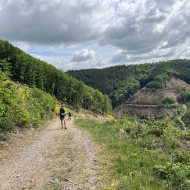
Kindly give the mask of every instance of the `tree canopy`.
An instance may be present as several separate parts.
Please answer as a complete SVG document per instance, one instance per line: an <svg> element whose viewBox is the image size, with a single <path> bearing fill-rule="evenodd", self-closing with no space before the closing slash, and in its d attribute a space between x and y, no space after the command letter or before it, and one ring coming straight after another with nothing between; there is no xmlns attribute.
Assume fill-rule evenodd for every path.
<svg viewBox="0 0 190 190"><path fill-rule="evenodd" d="M66 73L75 78L94 88L99 90L103 93L108 95L112 101L113 108L126 101L129 97L135 93L140 89L145 87L148 89L155 89L164 88L168 80L171 76L175 76L181 79L190 84L190 60L182 59L184 60L173 60L164 62L154 63L148 63L136 65L123 65L101 69L91 69L75 70L67 71Z"/></svg>

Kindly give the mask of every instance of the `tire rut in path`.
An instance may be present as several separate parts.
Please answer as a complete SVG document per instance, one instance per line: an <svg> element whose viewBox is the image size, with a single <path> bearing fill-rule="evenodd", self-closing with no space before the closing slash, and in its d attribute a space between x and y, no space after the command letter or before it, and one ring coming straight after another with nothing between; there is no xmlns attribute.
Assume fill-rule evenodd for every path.
<svg viewBox="0 0 190 190"><path fill-rule="evenodd" d="M78 189L98 189L101 184L99 181L99 177L97 173L101 168L97 163L96 151L98 147L87 134L70 123L72 127L67 123L67 129L60 129L59 126L58 118L44 129L36 135L35 135L33 140L19 148L11 151L11 155L0 164L0 190L23 189L32 189L36 190L45 189L54 189L52 188L73 190Z"/></svg>

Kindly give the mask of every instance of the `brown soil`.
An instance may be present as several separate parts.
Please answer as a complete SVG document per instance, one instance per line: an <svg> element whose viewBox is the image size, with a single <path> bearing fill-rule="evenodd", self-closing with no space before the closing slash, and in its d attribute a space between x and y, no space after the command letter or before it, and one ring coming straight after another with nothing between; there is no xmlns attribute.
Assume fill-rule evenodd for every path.
<svg viewBox="0 0 190 190"><path fill-rule="evenodd" d="M176 77L171 77L167 84L167 87L163 89L147 90L146 89L142 90L140 90L131 98L126 102L130 104L132 103L134 103L132 104L141 102L145 104L145 103L150 104L158 104L162 99L166 97L170 97L174 99L176 102L180 101L180 87L185 86L186 86L189 91L190 89L190 85L187 84L187 83Z"/></svg>
<svg viewBox="0 0 190 190"><path fill-rule="evenodd" d="M115 116L131 116L139 118L143 115L155 116L159 118L163 118L172 117L174 108L170 108L164 107L160 108L156 107L161 101L162 99L166 97L170 97L174 99L178 103L182 104L180 98L180 87L182 86L186 86L189 91L190 89L190 85L180 79L176 78L178 77L173 77L169 79L169 80L166 88L162 89L149 90L145 89L140 90L135 94L127 101L121 105L114 109Z"/></svg>
<svg viewBox="0 0 190 190"><path fill-rule="evenodd" d="M33 130L28 130L16 135L3 146L0 149L0 190L23 189L31 189L35 190L44 189L73 189L71 190L80 189L100 189L103 185L98 174L103 167L99 162L98 151L102 148L94 143L90 136L90 135L74 126L72 121L67 121L67 129L61 129L59 119L55 119L45 127L40 130L35 131Z"/></svg>
<svg viewBox="0 0 190 190"><path fill-rule="evenodd" d="M115 112L115 116L129 116L133 117L142 118L140 117L144 115L151 116L155 116L159 119L160 118L166 118L173 117L173 112L174 108L160 107L156 107L156 105L144 105L126 104L122 104L122 105L118 107L114 110Z"/></svg>

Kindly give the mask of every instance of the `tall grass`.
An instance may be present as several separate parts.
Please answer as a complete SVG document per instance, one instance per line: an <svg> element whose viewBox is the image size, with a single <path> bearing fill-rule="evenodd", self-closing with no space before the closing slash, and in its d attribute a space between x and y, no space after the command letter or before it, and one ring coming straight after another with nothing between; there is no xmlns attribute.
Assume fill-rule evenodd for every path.
<svg viewBox="0 0 190 190"><path fill-rule="evenodd" d="M183 132L171 126L170 121L161 121L163 122L152 121L148 124L141 124L136 121L132 122L127 119L112 120L100 122L99 120L88 118L81 118L77 116L75 119L75 124L90 132L97 143L105 145L104 146L103 154L111 161L111 165L108 169L111 175L107 189L125 189L129 190L140 189L154 190L165 189L188 189L190 176L188 172L189 164L188 160L190 157L189 151L181 151L183 145L178 141L185 136L184 133L190 133L188 132ZM186 158L183 160L178 159L183 152L186 152Z"/></svg>

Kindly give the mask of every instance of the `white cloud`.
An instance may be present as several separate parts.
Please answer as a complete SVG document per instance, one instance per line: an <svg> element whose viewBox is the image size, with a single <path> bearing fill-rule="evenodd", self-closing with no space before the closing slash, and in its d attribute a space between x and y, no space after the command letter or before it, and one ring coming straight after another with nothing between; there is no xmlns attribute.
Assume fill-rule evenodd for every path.
<svg viewBox="0 0 190 190"><path fill-rule="evenodd" d="M96 53L95 51L86 49L82 49L81 51L76 51L74 54L72 61L74 62L78 62L85 61L93 59Z"/></svg>
<svg viewBox="0 0 190 190"><path fill-rule="evenodd" d="M16 46L25 52L26 52L31 48L29 44L24 42L20 42L22 41L18 42L14 42L13 45Z"/></svg>
<svg viewBox="0 0 190 190"><path fill-rule="evenodd" d="M153 34L155 32L162 33L164 29L164 25L162 24L156 24L154 29L153 30Z"/></svg>
<svg viewBox="0 0 190 190"><path fill-rule="evenodd" d="M70 64L69 60L67 60L62 57L46 56L39 55L35 54L31 54L31 56L33 56L35 58L39 59L48 63L54 66L58 69L61 69L65 71L68 70L69 67L70 69L69 64Z"/></svg>
<svg viewBox="0 0 190 190"><path fill-rule="evenodd" d="M32 54L30 55L36 58L46 62L54 66L58 69L65 71L70 70L78 70L82 69L97 68L101 68L113 66L116 64L114 63L110 63L108 59L103 58L102 56L96 55L91 59L88 61L84 60L79 62L72 62L74 61L67 59L62 58L64 57L46 56L45 56L34 54Z"/></svg>

